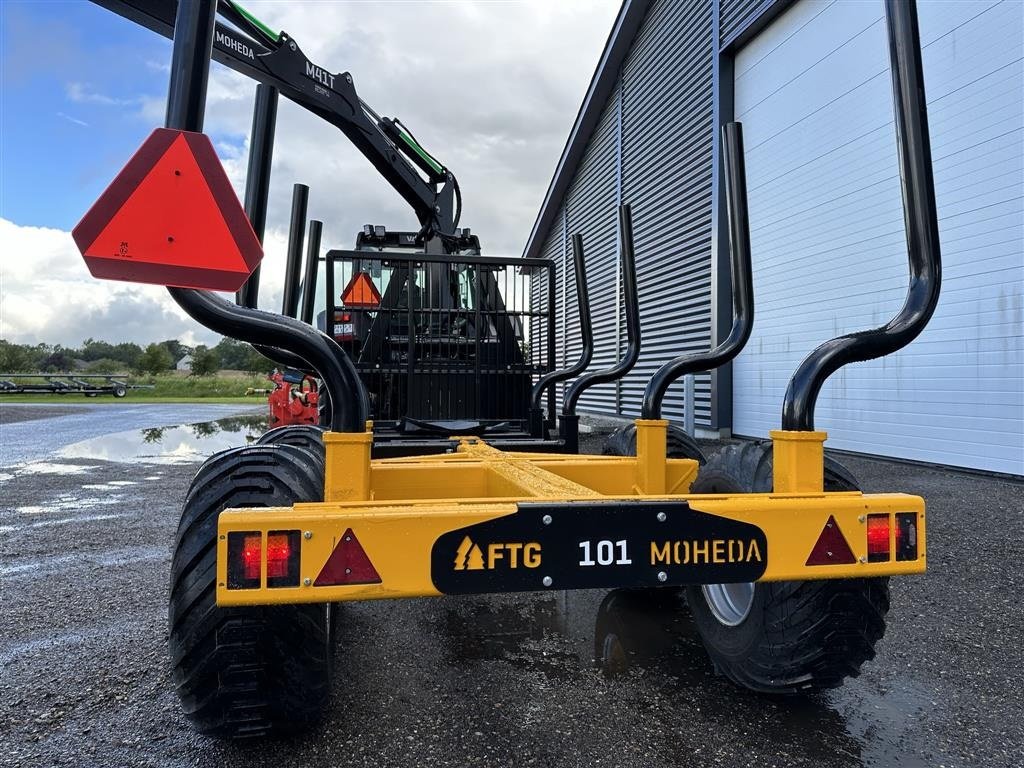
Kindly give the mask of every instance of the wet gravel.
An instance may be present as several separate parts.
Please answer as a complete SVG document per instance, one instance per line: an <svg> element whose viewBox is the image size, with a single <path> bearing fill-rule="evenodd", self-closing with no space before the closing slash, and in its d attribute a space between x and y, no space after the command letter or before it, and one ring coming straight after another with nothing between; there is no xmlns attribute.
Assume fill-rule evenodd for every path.
<svg viewBox="0 0 1024 768"><path fill-rule="evenodd" d="M842 459L869 490L898 490L924 495L929 504L929 571L927 576L893 579L888 632L861 676L840 689L810 698L782 699L753 695L715 677L676 593L581 592L358 603L345 605L332 710L321 728L306 737L284 741L223 743L196 736L180 713L165 661L167 576L178 507L196 464L124 463L47 457L39 462L0 468L0 761L2 766L469 766L949 766L1020 766L1024 741L1022 592L1024 588L1024 484L974 474L851 457ZM593 661L611 632L626 652L602 668ZM33 422L39 431L61 432L65 419L47 415Z"/></svg>

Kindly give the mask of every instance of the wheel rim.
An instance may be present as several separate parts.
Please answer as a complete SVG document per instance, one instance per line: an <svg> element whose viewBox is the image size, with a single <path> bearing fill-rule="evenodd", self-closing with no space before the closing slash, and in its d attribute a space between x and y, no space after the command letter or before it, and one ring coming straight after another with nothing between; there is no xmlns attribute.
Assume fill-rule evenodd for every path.
<svg viewBox="0 0 1024 768"><path fill-rule="evenodd" d="M754 596L754 583L737 583L733 584L719 584L703 585L702 589L706 602L717 620L726 626L736 626L744 621L750 612Z"/></svg>

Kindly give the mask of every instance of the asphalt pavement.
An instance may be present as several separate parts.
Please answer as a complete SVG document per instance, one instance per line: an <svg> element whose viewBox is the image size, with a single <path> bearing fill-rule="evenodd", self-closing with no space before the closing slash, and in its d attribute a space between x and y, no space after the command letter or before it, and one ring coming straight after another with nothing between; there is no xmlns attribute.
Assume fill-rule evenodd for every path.
<svg viewBox="0 0 1024 768"><path fill-rule="evenodd" d="M344 606L332 709L321 728L306 736L283 741L218 742L195 734L179 711L166 663L166 602L171 543L184 491L204 452L258 435L259 414L233 407L107 405L81 408L0 405L0 705L0 766L264 766L794 766L1005 767L1024 765L1024 623L1020 597L1024 588L1024 484L946 469L853 457L843 458L867 491L896 490L923 495L929 504L929 572L925 576L893 579L888 631L861 675L839 689L809 698L773 698L742 691L715 675L675 591L555 593L357 603ZM594 661L612 647L605 664Z"/></svg>

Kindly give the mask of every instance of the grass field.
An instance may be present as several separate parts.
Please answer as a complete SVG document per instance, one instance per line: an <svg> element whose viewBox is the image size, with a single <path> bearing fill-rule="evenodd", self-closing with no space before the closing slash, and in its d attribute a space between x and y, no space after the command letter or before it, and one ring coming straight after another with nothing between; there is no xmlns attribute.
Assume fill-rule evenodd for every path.
<svg viewBox="0 0 1024 768"><path fill-rule="evenodd" d="M196 377L178 373L156 376L130 376L125 379L129 384L153 385L144 389L130 389L124 399L118 399L106 393L92 397L78 394L48 394L0 395L0 403L75 403L97 405L121 403L180 403L199 402L213 404L243 404L260 405L265 402L265 395L245 396L247 389L270 389L273 385L265 377L233 372L223 372L214 376Z"/></svg>

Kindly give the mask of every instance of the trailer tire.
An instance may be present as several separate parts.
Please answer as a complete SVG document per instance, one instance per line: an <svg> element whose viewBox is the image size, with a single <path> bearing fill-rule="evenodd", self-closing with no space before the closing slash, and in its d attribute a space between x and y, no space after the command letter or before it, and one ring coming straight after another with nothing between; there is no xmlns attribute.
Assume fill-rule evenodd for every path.
<svg viewBox="0 0 1024 768"><path fill-rule="evenodd" d="M745 602L727 600L723 609L721 588L747 585L711 585L686 587L686 597L698 632L717 671L738 685L760 692L775 694L797 694L838 687L845 678L859 676L861 665L875 657L875 646L885 633L885 618L889 608L888 578L755 583ZM767 492L772 490L772 451L770 442L751 442L724 447L703 469L689 492L696 494ZM859 490L855 477L844 467L826 455L823 487L828 491ZM747 609L732 615L728 610L741 604Z"/></svg>
<svg viewBox="0 0 1024 768"><path fill-rule="evenodd" d="M288 445L253 445L226 451L209 458L197 473L186 496L172 558L169 609L169 648L173 681L186 715L201 733L227 738L298 733L316 723L326 711L331 690L331 612L325 604L309 604L221 608L215 604L217 523L220 511L228 507L284 506L322 499L324 462L306 449Z"/></svg>
<svg viewBox="0 0 1024 768"><path fill-rule="evenodd" d="M115 386L112 393L115 398L124 398L127 393L126 387L122 386Z"/></svg>
<svg viewBox="0 0 1024 768"><path fill-rule="evenodd" d="M322 466L325 460L325 451L323 443L323 428L317 426L305 424L306 425L290 425L275 427L264 433L256 440L256 444L261 445L273 444L278 445L293 445L310 451L317 456Z"/></svg>
<svg viewBox="0 0 1024 768"><path fill-rule="evenodd" d="M705 464L707 459L695 440L683 430L673 424L669 424L666 437L666 454L668 458L687 458L697 460L701 465ZM636 456L636 424L630 423L617 428L606 438L602 450L603 455L624 456Z"/></svg>

